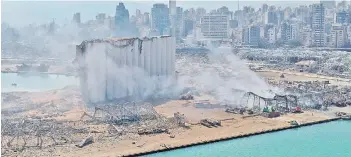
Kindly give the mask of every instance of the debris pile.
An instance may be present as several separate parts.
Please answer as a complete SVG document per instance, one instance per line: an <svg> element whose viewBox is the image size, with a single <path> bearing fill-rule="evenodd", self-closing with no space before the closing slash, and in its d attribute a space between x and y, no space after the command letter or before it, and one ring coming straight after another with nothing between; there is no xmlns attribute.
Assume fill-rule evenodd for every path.
<svg viewBox="0 0 351 157"><path fill-rule="evenodd" d="M187 128L191 126L190 125L185 117L185 116L184 114L180 114L179 112L175 113L174 112L174 117L176 122L179 126Z"/></svg>
<svg viewBox="0 0 351 157"><path fill-rule="evenodd" d="M310 49L279 49L275 50L255 49L248 50L241 50L237 54L240 58L244 59L258 63L262 63L265 67L269 69L282 70L293 70L303 72L307 72L325 75L332 76L336 76L346 78L351 78L351 54L347 52L339 51L323 51L319 50L317 51ZM307 62L301 67L295 63L302 62L300 61Z"/></svg>
<svg viewBox="0 0 351 157"><path fill-rule="evenodd" d="M53 145L57 145L61 142L65 143L69 142L73 142L74 140L72 136L74 134L81 134L88 133L88 130L85 128L78 128L73 126L68 122L58 121L54 120L30 119L2 119L1 121L2 125L1 129L2 143L6 143L7 148L13 148L13 143L22 143L21 149L28 147L43 147L43 144L48 146L51 142Z"/></svg>
<svg viewBox="0 0 351 157"><path fill-rule="evenodd" d="M193 100L194 98L192 94L191 96L190 90L189 92L185 94L180 97L180 100Z"/></svg>
<svg viewBox="0 0 351 157"><path fill-rule="evenodd" d="M200 119L200 124L209 128L217 127L221 126L221 122L217 120L211 119L202 119L201 121Z"/></svg>
<svg viewBox="0 0 351 157"><path fill-rule="evenodd" d="M351 120L351 114L348 114L344 112L336 112L335 114L336 116L341 118L345 120Z"/></svg>
<svg viewBox="0 0 351 157"><path fill-rule="evenodd" d="M301 107L308 108L321 109L322 107L335 106L340 107L344 107L351 104L350 100L351 98L351 90L348 86L344 86L330 85L328 82L324 81L270 81L269 83L279 88L284 89L284 93L294 93L298 99L298 103Z"/></svg>
<svg viewBox="0 0 351 157"><path fill-rule="evenodd" d="M228 108L224 111L228 113L239 114L244 114L244 113L246 110L245 108ZM253 111L252 110L248 110L247 109L249 115L250 113L253 114Z"/></svg>

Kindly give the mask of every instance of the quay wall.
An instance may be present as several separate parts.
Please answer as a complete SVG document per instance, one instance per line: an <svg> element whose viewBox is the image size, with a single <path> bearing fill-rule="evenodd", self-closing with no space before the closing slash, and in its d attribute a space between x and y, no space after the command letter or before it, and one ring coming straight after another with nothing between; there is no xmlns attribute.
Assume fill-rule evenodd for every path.
<svg viewBox="0 0 351 157"><path fill-rule="evenodd" d="M149 151L139 152L138 152L131 154L121 155L125 157L140 156L145 155L162 152L189 147L206 144L223 141L241 138L257 135L268 133L271 133L284 130L296 128L318 124L329 122L337 120L339 120L342 118L332 118L330 119L329 119L317 121L306 123L301 124L296 126L289 126L278 128L261 131L250 133L233 136L229 136L227 137L221 138L205 141L200 141L183 145L176 146L172 146L167 148L162 148Z"/></svg>

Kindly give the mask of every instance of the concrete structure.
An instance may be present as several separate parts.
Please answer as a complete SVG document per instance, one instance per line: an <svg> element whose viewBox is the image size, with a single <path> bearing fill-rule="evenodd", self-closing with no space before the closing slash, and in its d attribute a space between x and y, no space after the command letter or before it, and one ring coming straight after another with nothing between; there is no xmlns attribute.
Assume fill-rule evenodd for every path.
<svg viewBox="0 0 351 157"><path fill-rule="evenodd" d="M205 38L209 39L218 40L222 39L226 39L230 36L228 35L229 31L229 18L227 15L221 14L207 14L201 18L201 32Z"/></svg>
<svg viewBox="0 0 351 157"><path fill-rule="evenodd" d="M166 31L164 30L169 29L170 25L169 10L167 6L167 5L160 3L156 3L158 4L154 4L152 10L151 8L152 23L151 28L152 26L153 31L157 31L161 35Z"/></svg>
<svg viewBox="0 0 351 157"><path fill-rule="evenodd" d="M312 7L312 22L312 46L317 47L324 47L325 45L325 36L324 38L325 32L325 9L323 4L313 4Z"/></svg>
<svg viewBox="0 0 351 157"><path fill-rule="evenodd" d="M340 24L335 24L332 26L331 37L331 47L338 48L344 47L347 41L347 36L345 27Z"/></svg>
<svg viewBox="0 0 351 157"><path fill-rule="evenodd" d="M108 101L126 97L141 96L147 91L148 86L155 82L147 82L148 78L155 78L158 83L157 79L173 77L175 74L175 37L163 36L161 37L145 38L141 39L137 38L118 39L98 40L84 41L79 45L76 46L76 60L79 67L80 81L83 97L86 102L93 103Z"/></svg>

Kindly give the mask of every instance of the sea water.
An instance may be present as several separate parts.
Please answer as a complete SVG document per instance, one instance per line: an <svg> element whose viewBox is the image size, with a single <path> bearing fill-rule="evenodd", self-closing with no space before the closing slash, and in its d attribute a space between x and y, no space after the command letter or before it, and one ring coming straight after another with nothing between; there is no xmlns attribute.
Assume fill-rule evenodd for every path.
<svg viewBox="0 0 351 157"><path fill-rule="evenodd" d="M50 90L55 89L60 89L66 87L64 86L73 85L79 85L79 79L73 76L57 75L50 74L46 74L14 73L1 73L1 92L23 91L29 91L33 92ZM15 86L11 84L16 84L16 86Z"/></svg>
<svg viewBox="0 0 351 157"><path fill-rule="evenodd" d="M344 121L340 120L326 123L309 126L277 132L258 135L245 138L236 139L196 146L148 155L145 156L150 157L351 157L351 121ZM212 134L217 134L214 130Z"/></svg>

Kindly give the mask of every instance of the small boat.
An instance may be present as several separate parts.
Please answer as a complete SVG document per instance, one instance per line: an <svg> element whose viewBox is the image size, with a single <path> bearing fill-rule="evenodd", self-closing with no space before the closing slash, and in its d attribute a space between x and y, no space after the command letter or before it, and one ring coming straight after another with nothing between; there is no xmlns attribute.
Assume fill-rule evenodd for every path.
<svg viewBox="0 0 351 157"><path fill-rule="evenodd" d="M17 86L17 84L15 83L10 84L13 86Z"/></svg>

